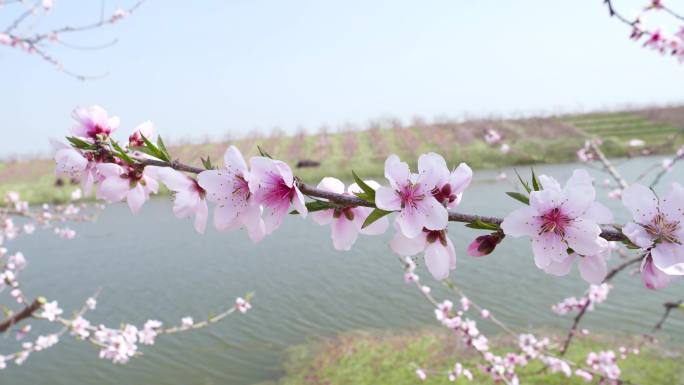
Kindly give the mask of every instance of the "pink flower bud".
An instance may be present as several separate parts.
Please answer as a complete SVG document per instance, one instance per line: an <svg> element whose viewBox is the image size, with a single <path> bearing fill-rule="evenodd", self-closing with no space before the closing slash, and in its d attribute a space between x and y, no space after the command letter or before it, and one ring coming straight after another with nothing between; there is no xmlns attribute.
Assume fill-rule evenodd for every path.
<svg viewBox="0 0 684 385"><path fill-rule="evenodd" d="M475 257L479 257L490 254L503 239L503 235L499 233L493 233L488 235L478 236L469 246L467 250L468 255Z"/></svg>

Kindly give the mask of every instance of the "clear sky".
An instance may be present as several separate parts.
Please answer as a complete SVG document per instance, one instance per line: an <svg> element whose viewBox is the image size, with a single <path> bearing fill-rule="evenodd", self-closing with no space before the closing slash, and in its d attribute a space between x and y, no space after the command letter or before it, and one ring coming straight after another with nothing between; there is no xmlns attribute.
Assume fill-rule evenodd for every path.
<svg viewBox="0 0 684 385"><path fill-rule="evenodd" d="M258 128L269 133L274 125L292 133L299 125L315 131L321 124L364 123L367 119L391 115L403 118L419 115L425 117L574 111L630 105L684 103L684 67L674 59L651 52L628 40L629 28L609 18L601 0L477 0L380 0L208 0L204 1L148 0L132 18L93 34L64 36L66 42L84 44L105 42L117 37L118 45L99 51L83 51L59 47L52 51L71 70L89 74L110 73L103 79L83 83L61 74L39 59L6 47L0 47L0 156L19 153L48 152L47 138L63 136L71 126L70 112L75 105L99 104L121 118L125 136L137 124L150 118L168 139L238 136ZM56 0L53 13L29 24L37 29L96 20L100 12L98 0ZM646 1L615 0L615 4L626 13ZM109 0L108 12L133 2ZM10 6L0 9L2 28L11 14Z"/></svg>

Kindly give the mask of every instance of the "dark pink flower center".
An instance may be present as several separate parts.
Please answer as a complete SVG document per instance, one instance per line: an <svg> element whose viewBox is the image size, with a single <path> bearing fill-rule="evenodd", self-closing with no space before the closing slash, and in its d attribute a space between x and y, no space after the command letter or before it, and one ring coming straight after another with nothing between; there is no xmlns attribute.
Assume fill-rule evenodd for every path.
<svg viewBox="0 0 684 385"><path fill-rule="evenodd" d="M428 243L433 243L437 241L439 241L443 246L447 246L446 235L446 231L444 230L429 230L425 228L423 228L423 232L427 233L426 238L426 239Z"/></svg>
<svg viewBox="0 0 684 385"><path fill-rule="evenodd" d="M129 146L141 147L145 144L143 139L142 136L139 131L135 131L134 133L129 136Z"/></svg>
<svg viewBox="0 0 684 385"><path fill-rule="evenodd" d="M280 175L271 174L272 178L270 189L266 195L266 202L277 202L285 200L291 202L295 194L295 189L294 184L292 187L288 186Z"/></svg>
<svg viewBox="0 0 684 385"><path fill-rule="evenodd" d="M663 213L658 213L651 223L646 225L642 225L646 232L654 238L656 242L675 243L680 245L680 240L675 236L680 227L680 222L676 221L669 222Z"/></svg>
<svg viewBox="0 0 684 385"><path fill-rule="evenodd" d="M432 190L432 194L435 198L439 202L443 204L453 203L457 198L457 194L452 193L451 185L447 183L440 188L436 187L436 188Z"/></svg>
<svg viewBox="0 0 684 385"><path fill-rule="evenodd" d="M335 208L333 212L333 217L335 218L339 218L343 216L349 220L351 221L354 220L354 216L353 207L346 207L342 208Z"/></svg>
<svg viewBox="0 0 684 385"><path fill-rule="evenodd" d="M406 207L411 207L415 208L419 202L423 200L425 196L419 189L419 185L410 183L408 183L398 192L400 196L402 209Z"/></svg>
<svg viewBox="0 0 684 385"><path fill-rule="evenodd" d="M201 199L205 199L204 198L206 195L206 190L205 190L201 187L196 179L192 178L190 178L192 182L193 183L192 188L195 192L197 192Z"/></svg>
<svg viewBox="0 0 684 385"><path fill-rule="evenodd" d="M561 237L565 235L565 231L568 225L571 223L572 219L562 212L561 208L555 208L550 210L541 216L542 225L541 226L540 234L551 232L561 236Z"/></svg>
<svg viewBox="0 0 684 385"><path fill-rule="evenodd" d="M95 139L96 139L98 135L107 136L111 133L111 131L109 127L103 127L98 124L90 124L87 130L87 134L90 138Z"/></svg>

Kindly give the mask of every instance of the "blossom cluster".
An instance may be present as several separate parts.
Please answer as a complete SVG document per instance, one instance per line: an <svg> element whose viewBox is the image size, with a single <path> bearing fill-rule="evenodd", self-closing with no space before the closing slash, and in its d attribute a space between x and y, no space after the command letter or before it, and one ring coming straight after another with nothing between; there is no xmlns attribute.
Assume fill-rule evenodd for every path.
<svg viewBox="0 0 684 385"><path fill-rule="evenodd" d="M7 303L2 305L6 312L6 319L0 322L0 333L7 332L16 325L15 340L20 341L20 348L13 353L0 352L0 369L4 369L10 361L21 366L33 353L43 351L59 343L60 339L67 331L79 340L89 342L99 347L101 358L117 363L124 363L137 354L139 345L153 345L157 335L206 327L211 323L217 322L235 311L245 314L251 307L250 300L239 297L230 309L199 323L163 329L161 321L149 320L140 328L130 324L125 324L119 328L110 328L103 325L93 325L83 314L88 310L94 310L97 302L94 298L89 298L82 309L70 318L65 318L65 313L56 300L47 301L43 296L31 301L24 293L18 277L28 264L26 257L19 251L10 252L6 246L20 235L31 235L38 229L53 229L56 234L63 238L71 239L77 233L61 224L67 222L92 220L88 204L74 202L64 205L42 205L37 210L30 207L17 192L8 192L4 198L4 207L0 207L0 293L7 290L14 305ZM54 332L38 336L32 341L25 341L32 331L32 325L27 323L19 328L18 323L29 317L36 320L58 325L62 328ZM71 196L76 201L81 198L80 190ZM20 218L23 224L19 225L13 218ZM17 310L11 308L19 306Z"/></svg>
<svg viewBox="0 0 684 385"><path fill-rule="evenodd" d="M61 62L49 53L49 48L63 42L63 36L97 29L108 25L112 25L128 17L140 5L142 1L128 9L117 9L107 16L103 13L101 18L97 21L83 25L65 26L44 31L35 31L36 20L25 28L21 26L33 18L37 19L46 17L54 8L54 0L28 1L20 0L18 1L0 1L0 7L11 4L24 8L12 22L0 32L0 47L14 48L42 59L67 74L81 80L92 78L88 76L77 74L69 71L64 68Z"/></svg>
<svg viewBox="0 0 684 385"><path fill-rule="evenodd" d="M573 297L569 297L564 299L560 302L552 306L552 309L556 314L563 315L573 312L578 312L586 307L588 311L594 311L594 305L604 302L607 298L612 286L606 283L598 285L590 285L585 295L579 298Z"/></svg>
<svg viewBox="0 0 684 385"><path fill-rule="evenodd" d="M642 42L642 46L656 51L662 54L670 55L676 58L681 62L684 62L684 25L682 25L674 32L669 32L662 27L653 27L647 26L646 18L656 13L667 15L678 21L684 21L684 17L665 5L663 0L652 0L639 12L633 18L627 18L616 11L610 0L604 2L608 5L611 16L615 16L621 21L631 27L630 39Z"/></svg>
<svg viewBox="0 0 684 385"><path fill-rule="evenodd" d="M57 172L81 178L86 195L95 187L97 197L112 202L125 200L133 213L138 213L151 194L158 192L160 182L174 193L173 213L180 218L194 217L195 230L204 233L209 216L209 203L213 204L213 224L219 230L245 229L252 240L258 242L279 228L288 212L306 218L310 210L315 223L331 226L332 247L339 250L350 250L360 234L375 235L385 232L389 227L388 214L395 213L394 224L395 233L389 247L403 258L422 254L427 268L435 279L444 280L456 266L456 247L446 234L450 211L458 206L473 176L472 170L464 162L451 170L443 157L435 153L419 155L416 173L395 155L390 155L385 162L384 173L389 185L382 185L372 180L363 180L354 174L355 182L347 187L340 180L330 177L323 178L315 189L301 182L285 162L274 159L260 149L261 154L246 161L237 147L231 146L225 151L222 168L206 162L203 170L172 161L160 137L155 141L154 125L148 121L135 128L123 147L110 137L120 124L118 117L110 117L103 108L95 107L74 109L75 124L69 146L63 146L56 151ZM508 193L526 204L508 215L499 223L484 223L476 219L468 227L493 231L490 235L480 236L468 247L469 255L480 256L491 253L505 237L531 237L534 263L546 273L559 276L567 275L576 261L581 276L591 284L600 284L607 275L607 260L617 245L604 239L602 225L612 224L613 214L597 200L593 179L585 170L577 169L563 187L553 177L533 174L533 188L523 181L528 194ZM647 287L658 289L684 273L684 249L680 246L683 239L681 186L675 182L661 204L654 198L649 201L631 198L636 195L645 196L644 187L637 184L620 193L624 205L631 210L641 210L638 218L623 227L624 242L641 249L643 255L642 278ZM500 133L487 131L492 144L500 140ZM585 148L596 150L596 143L589 141ZM315 200L307 202L305 195ZM641 207L649 202L651 207Z"/></svg>
<svg viewBox="0 0 684 385"><path fill-rule="evenodd" d="M175 169L172 164L161 166L158 162L144 163L153 158L169 160L162 143L153 144L154 128L152 123L146 122L134 129L124 150L109 136L118 129L119 119L108 115L100 106L78 108L72 113L77 122L72 131L75 137L70 138L71 146L63 146L56 151L57 172L81 179L86 195L95 187L96 196L109 202L126 201L132 212L138 213L151 194L159 192L159 181L174 193L174 214L180 218L195 217L195 230L203 233L209 216L208 202L214 204L213 223L218 230L245 229L252 240L258 242L279 228L285 216L293 209L304 219L311 208L313 220L322 225L330 224L333 246L339 250L349 250L360 234L373 235L384 233L389 226L389 220L375 213L398 212L394 224L397 231L389 246L400 256L409 256L424 253L426 265L435 278L444 280L455 267L456 261L454 245L447 236L448 210L457 206L472 177L472 171L464 162L451 171L440 155L433 153L423 154L418 160L418 173L411 172L407 163L392 155L385 161L385 174L390 186L381 186L373 180L358 181L346 188L339 179L328 177L319 182L317 190L354 198L365 196L367 205L341 205L323 198L307 203L291 168L285 163L264 154L245 160L238 148L232 145L225 151L223 167L202 170L194 177Z"/></svg>

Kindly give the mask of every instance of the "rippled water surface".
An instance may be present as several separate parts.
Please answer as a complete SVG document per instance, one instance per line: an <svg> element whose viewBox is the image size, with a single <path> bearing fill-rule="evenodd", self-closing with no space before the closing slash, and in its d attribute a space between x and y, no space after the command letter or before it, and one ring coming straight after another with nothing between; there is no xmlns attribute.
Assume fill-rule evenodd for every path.
<svg viewBox="0 0 684 385"><path fill-rule="evenodd" d="M411 286L403 283L402 268L388 247L389 233L379 237L361 237L351 252L335 252L328 237L330 229L294 217L288 218L280 230L255 247L243 232L219 233L210 228L205 236L194 233L191 223L174 219L168 201L160 198L146 205L139 216L132 216L124 205L110 205L95 224L77 224L78 238L66 242L47 232L18 240L9 246L23 251L31 261L22 279L29 294L57 298L64 309L75 309L99 287L103 289L97 309L87 317L94 322L130 322L141 324L150 317L174 324L187 314L198 320L248 291L256 291L252 312L245 316L236 316L202 331L160 337L154 347L142 349L145 355L122 367L98 359L96 348L68 339L48 351L33 355L22 368L12 367L0 373L0 384L34 385L111 384L252 384L278 377L281 373L280 363L286 347L354 329L401 328L436 325L430 307ZM465 247L477 233L458 224L450 224L450 236L457 248L458 266L452 277L473 298L507 323L520 329L543 327L568 327L570 318L553 315L550 305L569 295L580 295L586 287L576 273L563 279L551 278L535 268L526 240L507 240L494 254L478 260L465 255ZM593 330L642 332L658 320L662 302L684 296L683 282L659 292L644 290L637 278L625 275L615 280L616 287L609 300L585 319ZM518 205L502 193L511 189L510 184L490 182L498 171L476 172L477 181L466 193L460 211L501 216ZM658 159L631 160L620 166L630 178ZM570 176L574 165L537 167L539 171L563 180ZM666 325L667 338L673 338L684 329L680 316ZM684 181L682 171L672 172L666 179ZM599 191L600 198L617 210L619 203L605 199L605 191ZM619 222L627 219L625 211L615 210ZM2 338L0 347L14 345L10 338ZM483 323L483 330L494 331Z"/></svg>

